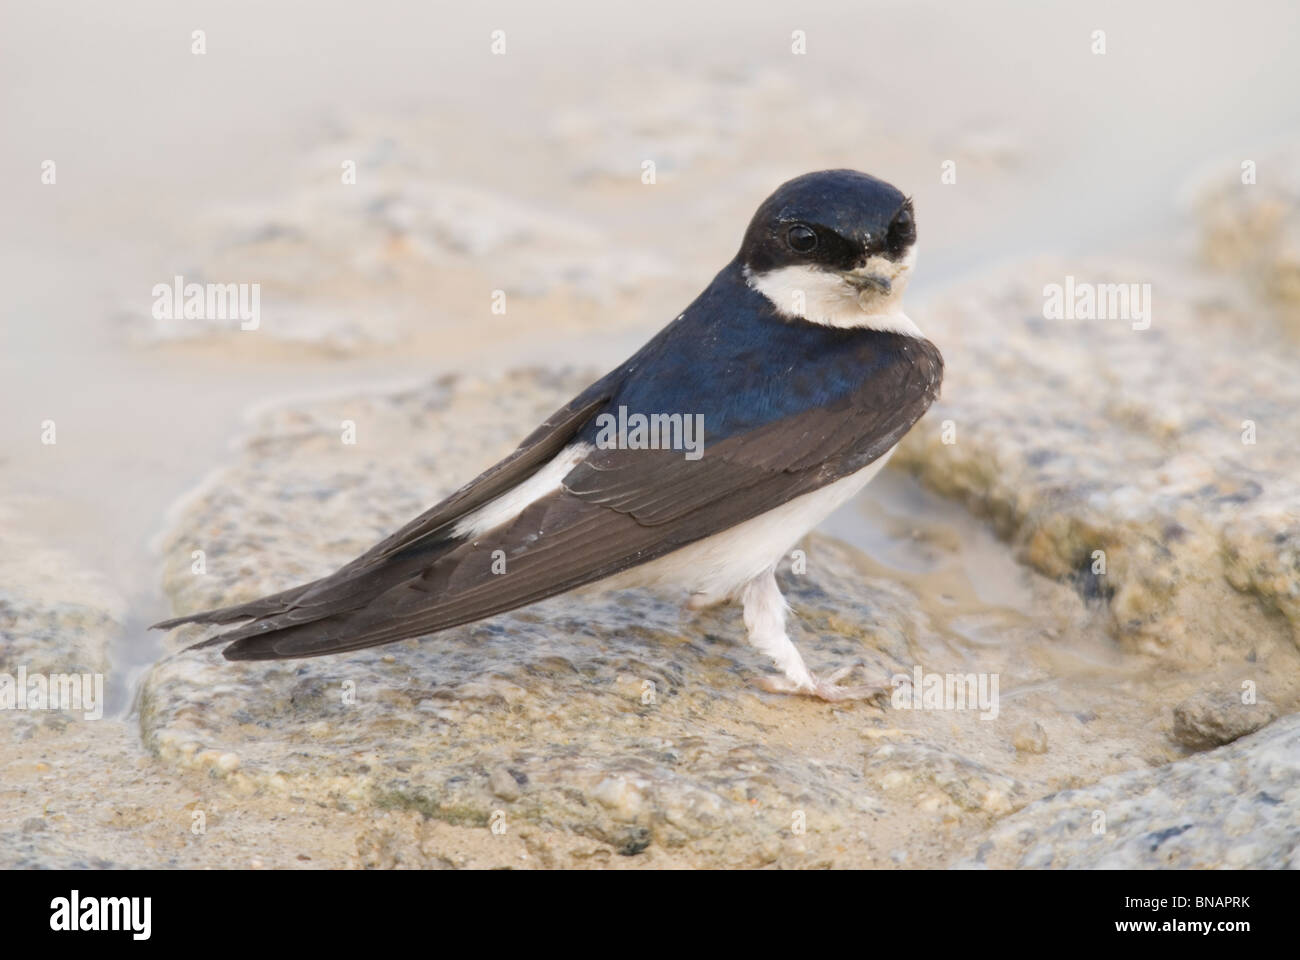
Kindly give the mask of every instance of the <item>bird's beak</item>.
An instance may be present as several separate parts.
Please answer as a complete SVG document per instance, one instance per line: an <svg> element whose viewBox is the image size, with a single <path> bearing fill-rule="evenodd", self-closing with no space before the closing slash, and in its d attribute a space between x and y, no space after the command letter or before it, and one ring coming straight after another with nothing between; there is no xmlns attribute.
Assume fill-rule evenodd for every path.
<svg viewBox="0 0 1300 960"><path fill-rule="evenodd" d="M883 295L888 295L893 287L890 279L882 275L875 273L854 271L846 274L847 280L862 293L873 291Z"/></svg>

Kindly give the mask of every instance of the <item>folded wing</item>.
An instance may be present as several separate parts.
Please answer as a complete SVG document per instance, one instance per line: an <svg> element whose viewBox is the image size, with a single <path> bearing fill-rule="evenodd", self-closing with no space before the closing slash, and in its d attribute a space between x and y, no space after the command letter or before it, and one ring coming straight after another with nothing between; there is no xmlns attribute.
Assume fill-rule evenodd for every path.
<svg viewBox="0 0 1300 960"><path fill-rule="evenodd" d="M609 576L726 529L863 468L894 446L936 398L942 375L942 358L930 342L906 338L856 391L750 430L707 442L701 459L687 459L680 450L592 449L564 478L562 483L495 528L465 539L451 535L457 520L517 486L572 443L602 408L617 403L617 379L605 378L552 417L511 456L329 578L254 603L165 622L218 622L251 617L253 621L199 644L229 643L223 654L230 659L273 659L330 654L419 636L507 611Z"/></svg>

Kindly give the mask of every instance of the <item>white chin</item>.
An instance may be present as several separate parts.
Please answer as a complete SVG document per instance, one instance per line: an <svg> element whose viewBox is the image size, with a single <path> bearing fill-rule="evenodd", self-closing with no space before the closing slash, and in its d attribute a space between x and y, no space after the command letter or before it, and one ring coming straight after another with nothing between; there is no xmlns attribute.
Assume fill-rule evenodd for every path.
<svg viewBox="0 0 1300 960"><path fill-rule="evenodd" d="M871 288L867 288L858 293L857 300L860 309L868 313L880 312L877 309L883 295L878 290Z"/></svg>
<svg viewBox="0 0 1300 960"><path fill-rule="evenodd" d="M746 280L750 287L762 293L782 316L840 328L866 328L920 336L921 332L903 312L901 302L911 257L901 263L889 265L895 270L890 293L885 295L872 288L860 290L848 282L839 274L801 266L785 267L759 274L746 271Z"/></svg>

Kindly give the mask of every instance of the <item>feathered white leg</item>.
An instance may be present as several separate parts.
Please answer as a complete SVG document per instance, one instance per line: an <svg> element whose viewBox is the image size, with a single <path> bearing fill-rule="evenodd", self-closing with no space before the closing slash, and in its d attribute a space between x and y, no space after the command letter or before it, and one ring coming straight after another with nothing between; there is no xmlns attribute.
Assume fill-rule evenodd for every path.
<svg viewBox="0 0 1300 960"><path fill-rule="evenodd" d="M881 693L884 688L866 685L841 688L837 683L851 672L853 667L842 668L823 678L818 678L809 671L797 649L786 633L786 615L789 608L775 580L775 568L770 568L746 584L741 593L749 642L757 649L771 657L783 673L783 677L765 676L759 680L760 686L771 692L794 693L818 697L828 701L871 698Z"/></svg>

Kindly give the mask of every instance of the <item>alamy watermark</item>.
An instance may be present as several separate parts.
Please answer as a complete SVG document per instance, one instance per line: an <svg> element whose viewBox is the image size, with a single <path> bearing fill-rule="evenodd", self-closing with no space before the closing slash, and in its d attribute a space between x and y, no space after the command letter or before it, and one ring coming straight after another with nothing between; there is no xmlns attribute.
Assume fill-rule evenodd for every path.
<svg viewBox="0 0 1300 960"><path fill-rule="evenodd" d="M196 319L203 320L239 320L241 329L247 331L257 330L260 325L260 283L185 283L183 276L176 275L171 284L161 283L154 285L151 292L153 297L152 316L158 320Z"/></svg>
<svg viewBox="0 0 1300 960"><path fill-rule="evenodd" d="M594 445L600 449L657 450L661 449L685 451L685 460L698 460L702 457L704 441L704 414L628 413L626 406L620 405L617 414L603 413L595 417L599 430Z"/></svg>
<svg viewBox="0 0 1300 960"><path fill-rule="evenodd" d="M912 674L896 674L891 679L893 690L890 703L894 709L957 710L978 710L982 713L981 720L995 720L999 713L999 674L946 674L925 672L920 665L916 665Z"/></svg>
<svg viewBox="0 0 1300 960"><path fill-rule="evenodd" d="M1049 320L1128 320L1134 330L1147 330L1151 324L1151 283L1123 283L1096 284L1087 282L1077 282L1073 275L1066 275L1064 284L1050 283L1043 287L1044 302L1043 317Z"/></svg>
<svg viewBox="0 0 1300 960"><path fill-rule="evenodd" d="M104 678L102 674L77 673L57 674L29 673L25 666L19 666L16 675L0 672L0 710L40 710L81 712L86 720L102 719Z"/></svg>
<svg viewBox="0 0 1300 960"><path fill-rule="evenodd" d="M50 929L57 932L95 931L102 932L122 931L131 933L134 940L148 940L151 936L151 897L84 897L74 888L68 897L58 897L51 900Z"/></svg>

